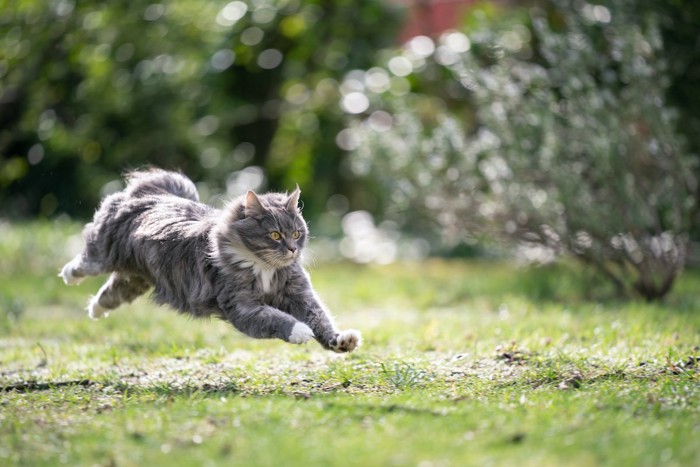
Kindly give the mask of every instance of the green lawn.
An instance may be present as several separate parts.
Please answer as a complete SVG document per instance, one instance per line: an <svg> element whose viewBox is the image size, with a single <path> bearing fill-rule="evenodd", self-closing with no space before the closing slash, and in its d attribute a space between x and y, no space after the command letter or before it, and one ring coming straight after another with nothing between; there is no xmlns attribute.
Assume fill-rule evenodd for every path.
<svg viewBox="0 0 700 467"><path fill-rule="evenodd" d="M101 283L92 279L76 287L67 287L55 276L60 267L80 246L79 225L67 224L0 225L0 465L273 465L452 466L475 465L700 465L700 361L700 274L687 272L665 304L583 300L577 282L586 278L561 268L526 272L502 263L433 260L380 267L322 263L310 269L317 289L342 326L361 329L365 345L351 355L328 354L317 345L295 346L276 341L254 341L220 321L193 321L142 299L100 321L89 321L83 307Z"/></svg>

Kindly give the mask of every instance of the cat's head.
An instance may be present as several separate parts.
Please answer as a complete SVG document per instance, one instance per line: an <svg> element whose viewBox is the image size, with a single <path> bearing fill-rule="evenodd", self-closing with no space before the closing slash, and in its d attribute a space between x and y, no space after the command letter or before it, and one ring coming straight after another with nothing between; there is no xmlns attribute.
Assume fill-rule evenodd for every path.
<svg viewBox="0 0 700 467"><path fill-rule="evenodd" d="M282 268L290 265L300 257L301 253L307 242L308 230L299 208L299 201L300 191L298 188L289 195L276 193L259 195L249 190L242 203L238 205L237 220L234 224L235 231L238 242L244 247L246 256L250 253L257 264L261 264L272 268Z"/></svg>

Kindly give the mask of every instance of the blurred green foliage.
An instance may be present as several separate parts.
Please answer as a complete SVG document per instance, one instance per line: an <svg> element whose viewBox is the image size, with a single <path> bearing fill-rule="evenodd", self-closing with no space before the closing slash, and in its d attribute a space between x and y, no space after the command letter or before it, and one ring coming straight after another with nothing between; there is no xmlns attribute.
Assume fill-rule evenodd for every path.
<svg viewBox="0 0 700 467"><path fill-rule="evenodd" d="M542 260L567 252L594 265L622 291L654 298L666 294L683 266L692 242L700 241L699 193L700 69L700 4L691 0L660 2L652 0L541 0L502 4L487 1L472 8L459 31L447 31L439 38L417 37L398 50L393 46L401 15L392 2L377 0L258 0L90 2L21 0L0 5L0 217L71 215L89 217L102 195L120 188L122 171L148 164L181 169L197 181L204 199L213 201L253 188L285 190L301 185L308 215L321 230L339 234L340 217L349 209L364 209L383 216L388 243L401 250L394 238L401 231L447 239L473 253L473 245L508 237L516 242L525 257ZM347 217L342 231L388 252L359 226L374 225L370 215Z"/></svg>
<svg viewBox="0 0 700 467"><path fill-rule="evenodd" d="M118 188L122 171L148 164L180 169L196 180L206 180L201 186L205 198L227 189L229 196L241 188L236 181L286 190L298 183L303 190L310 215L325 210L325 200L334 193L350 190L339 168L343 154L333 142L342 125L343 114L337 103L338 82L349 69L369 67L375 50L392 44L399 17L397 10L380 0L327 0L171 1L136 0L129 2L54 0L23 0L0 3L0 159L0 201L3 216L53 215L61 212L86 217L93 211L102 194Z"/></svg>
<svg viewBox="0 0 700 467"><path fill-rule="evenodd" d="M662 5L639 0L588 2L565 0L542 1L529 8L506 12L489 4L473 11L463 31L447 31L436 42L426 37L413 38L402 49L386 54L382 69L369 69L365 75L385 73L392 83L400 79L404 85L368 90L369 109L347 129L347 137L356 153L354 168L359 175L374 175L386 189L387 214L403 225L422 225L455 242L498 237L512 240L525 260L547 262L565 253L589 263L614 283L621 294L638 294L650 300L667 294L685 263L691 235L697 236L698 204L698 159L688 141L694 139L692 120L684 122L683 116L697 111L692 98L683 103L680 92L690 92L686 75L677 71L700 57L700 51L687 46L675 53L674 40L685 41L697 18L679 15L683 2ZM670 29L673 21L685 21L682 34Z"/></svg>

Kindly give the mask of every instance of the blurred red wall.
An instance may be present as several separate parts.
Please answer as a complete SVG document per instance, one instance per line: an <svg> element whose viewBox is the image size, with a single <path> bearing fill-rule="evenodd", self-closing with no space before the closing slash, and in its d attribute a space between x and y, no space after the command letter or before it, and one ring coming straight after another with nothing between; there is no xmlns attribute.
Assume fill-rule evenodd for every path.
<svg viewBox="0 0 700 467"><path fill-rule="evenodd" d="M415 36L422 35L433 37L446 30L454 28L458 26L461 19L468 8L476 2L476 0L391 0L404 6L407 10L406 20L398 38L399 42L402 43Z"/></svg>

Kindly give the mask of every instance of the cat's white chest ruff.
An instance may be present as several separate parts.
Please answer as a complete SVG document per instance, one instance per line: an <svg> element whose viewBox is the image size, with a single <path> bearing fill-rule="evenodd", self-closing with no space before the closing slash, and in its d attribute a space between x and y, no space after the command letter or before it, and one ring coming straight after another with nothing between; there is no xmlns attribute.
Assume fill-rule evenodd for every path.
<svg viewBox="0 0 700 467"><path fill-rule="evenodd" d="M224 250L233 259L232 261L238 268L249 269L252 271L255 276L257 284L259 285L263 293L267 294L272 292L276 272L275 268L271 268L257 260L252 258L250 254L246 254L240 250L233 247L229 247Z"/></svg>
<svg viewBox="0 0 700 467"><path fill-rule="evenodd" d="M276 270L268 268L262 267L259 263L250 261L240 264L244 267L250 268L253 272L256 277L256 280L259 285L264 293L267 294L272 291L272 287L276 272Z"/></svg>
<svg viewBox="0 0 700 467"><path fill-rule="evenodd" d="M264 293L270 293L272 288L272 284L275 274L276 270L266 269L261 269L263 270L255 271L259 283Z"/></svg>

